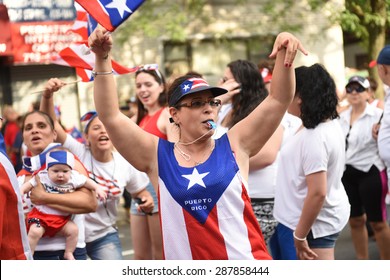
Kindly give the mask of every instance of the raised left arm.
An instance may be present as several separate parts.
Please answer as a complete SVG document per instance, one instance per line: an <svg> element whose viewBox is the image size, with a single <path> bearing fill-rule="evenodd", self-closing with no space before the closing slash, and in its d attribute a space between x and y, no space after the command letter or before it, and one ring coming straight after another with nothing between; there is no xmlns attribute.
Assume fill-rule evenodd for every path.
<svg viewBox="0 0 390 280"><path fill-rule="evenodd" d="M295 93L295 73L292 64L298 50L305 54L308 54L298 39L289 33L283 32L277 36L271 56L276 56L275 66L271 83L271 90L269 96L253 111L244 119L231 128L228 133L230 142L240 164L245 165L247 158L257 154L274 132L280 123L288 107L292 100Z"/></svg>

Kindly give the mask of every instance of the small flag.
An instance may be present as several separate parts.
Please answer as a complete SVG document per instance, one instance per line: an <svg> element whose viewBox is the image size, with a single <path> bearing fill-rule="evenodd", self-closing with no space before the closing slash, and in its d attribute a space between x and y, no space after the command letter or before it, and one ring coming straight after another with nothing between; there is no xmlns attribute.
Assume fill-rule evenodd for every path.
<svg viewBox="0 0 390 280"><path fill-rule="evenodd" d="M99 24L109 31L113 31L128 18L142 5L145 0L76 0L75 2L79 3Z"/></svg>

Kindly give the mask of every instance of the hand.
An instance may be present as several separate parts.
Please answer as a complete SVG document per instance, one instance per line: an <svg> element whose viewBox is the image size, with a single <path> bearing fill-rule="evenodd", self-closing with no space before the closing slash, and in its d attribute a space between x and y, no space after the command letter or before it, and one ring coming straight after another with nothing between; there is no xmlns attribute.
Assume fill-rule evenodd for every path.
<svg viewBox="0 0 390 280"><path fill-rule="evenodd" d="M300 50L303 54L307 55L308 53L297 38L291 34L287 32L281 32L277 37L274 43L273 49L270 55L268 56L271 58L275 58L278 52L282 49L286 49L286 54L284 64L287 67L291 67L296 55L298 50Z"/></svg>
<svg viewBox="0 0 390 280"><path fill-rule="evenodd" d="M41 95L45 98L51 98L53 95L53 93L61 89L66 83L57 78L52 78L46 83L43 94Z"/></svg>
<svg viewBox="0 0 390 280"><path fill-rule="evenodd" d="M33 204L37 205L41 205L46 204L45 197L45 196L47 193L44 188L40 181L39 176L35 176L35 181L36 179L37 186L32 188L30 194L30 199Z"/></svg>
<svg viewBox="0 0 390 280"><path fill-rule="evenodd" d="M112 38L110 34L107 30L102 27L98 26L94 31L89 37L88 39L88 43L91 49L96 55L98 57L106 59L108 57L108 53L111 51L113 43Z"/></svg>
<svg viewBox="0 0 390 280"><path fill-rule="evenodd" d="M218 86L223 88L227 90L228 92L218 97L222 102L222 104L226 104L232 101L233 96L239 93L240 93L241 89L240 84L233 79L223 80L222 78L220 82L218 85Z"/></svg>
<svg viewBox="0 0 390 280"><path fill-rule="evenodd" d="M315 252L311 250L307 242L307 240L303 241L296 240L294 237L294 244L296 248L296 250L297 256L299 260L312 260L318 258L318 256Z"/></svg>
<svg viewBox="0 0 390 280"><path fill-rule="evenodd" d="M98 188L96 191L97 197L103 202L105 202L107 198L107 193L102 189L104 188Z"/></svg>
<svg viewBox="0 0 390 280"><path fill-rule="evenodd" d="M138 200L137 205L137 209L138 211L146 213L152 215L152 212L154 208L154 204L152 196L148 195L144 195L146 196L142 196L142 198L133 198Z"/></svg>

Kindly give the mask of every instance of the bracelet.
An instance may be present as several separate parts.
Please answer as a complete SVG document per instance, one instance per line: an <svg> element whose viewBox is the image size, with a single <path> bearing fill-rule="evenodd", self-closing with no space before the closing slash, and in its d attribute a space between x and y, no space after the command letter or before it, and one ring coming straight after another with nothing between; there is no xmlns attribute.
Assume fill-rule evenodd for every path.
<svg viewBox="0 0 390 280"><path fill-rule="evenodd" d="M94 77L94 78L99 75L108 75L113 74L113 70L105 72L99 72L92 70L92 77Z"/></svg>
<svg viewBox="0 0 390 280"><path fill-rule="evenodd" d="M295 231L293 231L293 238L299 241L303 242L307 240L307 237L301 238L297 237L295 233Z"/></svg>

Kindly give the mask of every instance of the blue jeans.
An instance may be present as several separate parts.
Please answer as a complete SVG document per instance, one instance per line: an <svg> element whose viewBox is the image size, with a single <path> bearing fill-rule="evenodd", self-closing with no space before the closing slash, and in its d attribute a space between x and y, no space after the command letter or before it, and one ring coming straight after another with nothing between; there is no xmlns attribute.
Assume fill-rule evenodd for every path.
<svg viewBox="0 0 390 280"><path fill-rule="evenodd" d="M93 260L123 260L122 253L122 248L118 232L114 232L108 234L105 236L91 242L86 243L86 248L88 256Z"/></svg>
<svg viewBox="0 0 390 280"><path fill-rule="evenodd" d="M278 260L297 260L296 250L294 245L293 232L291 229L279 223L276 228L275 232L272 236L270 240L269 247L270 245L271 252L273 259Z"/></svg>
<svg viewBox="0 0 390 280"><path fill-rule="evenodd" d="M34 256L33 255L34 260L64 260L64 250L59 250L57 251L35 251ZM75 259L78 260L86 260L87 258L87 253L86 248L76 248L73 254Z"/></svg>

